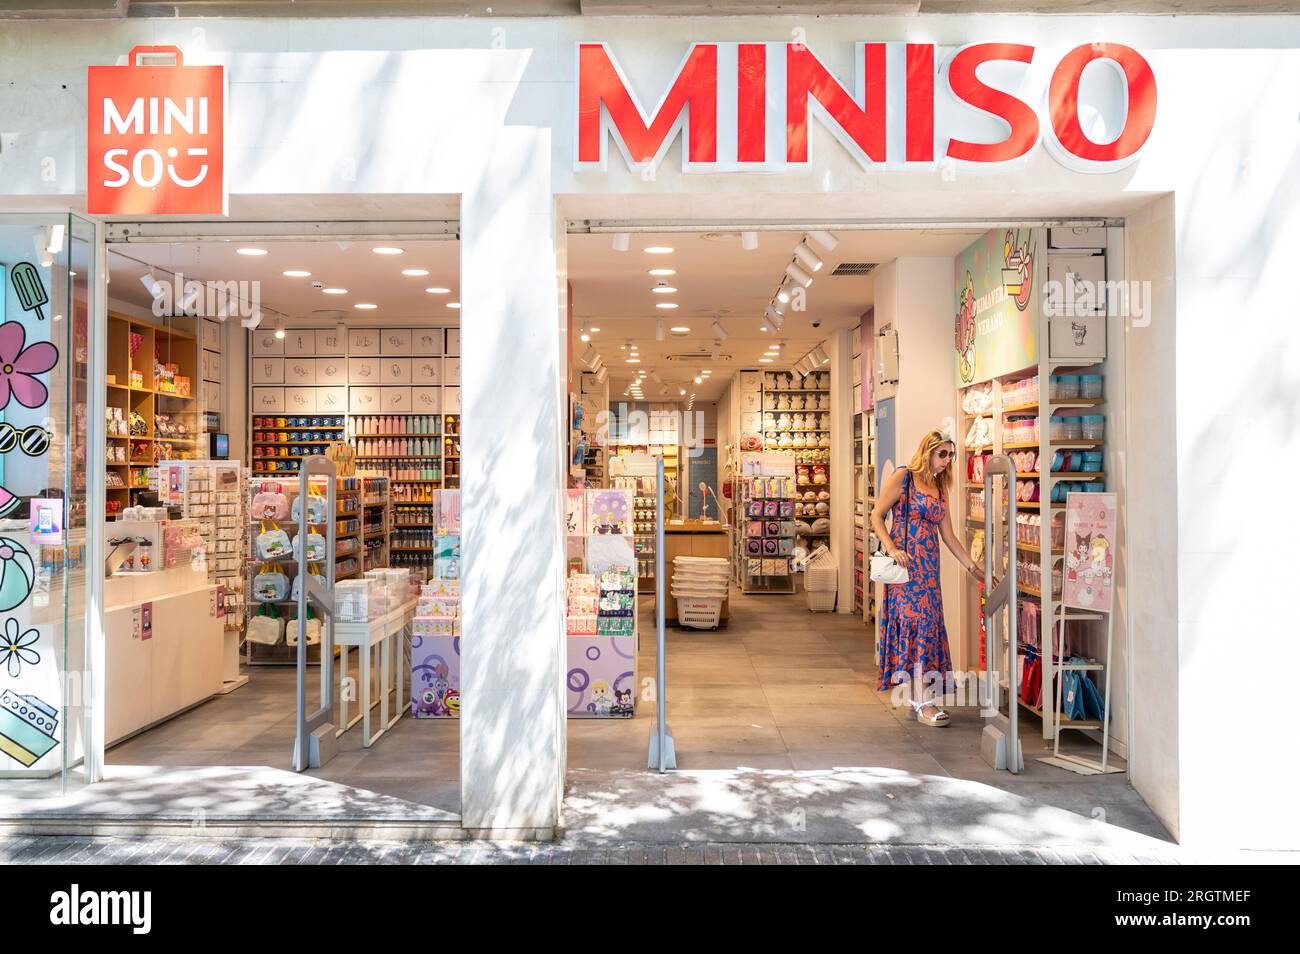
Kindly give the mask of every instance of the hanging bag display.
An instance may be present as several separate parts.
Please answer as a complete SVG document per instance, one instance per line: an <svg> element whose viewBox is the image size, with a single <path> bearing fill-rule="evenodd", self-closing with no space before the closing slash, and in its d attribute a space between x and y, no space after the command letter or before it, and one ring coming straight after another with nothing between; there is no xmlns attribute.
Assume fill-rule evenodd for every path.
<svg viewBox="0 0 1300 954"><path fill-rule="evenodd" d="M326 538L320 533L313 531L309 531L305 533L299 533L293 540L293 557L301 563L316 563L326 559Z"/></svg>
<svg viewBox="0 0 1300 954"><path fill-rule="evenodd" d="M286 643L290 646L296 646L301 632L305 632L307 646L320 644L322 632L322 621L316 617L312 609L308 606L304 620L305 625L300 625L300 620L296 617L289 620L286 625L285 630Z"/></svg>
<svg viewBox="0 0 1300 954"><path fill-rule="evenodd" d="M308 574L314 578L320 587L324 588L327 584L325 576L321 573L318 565L313 563L308 566ZM296 600L301 596L302 581L305 575L301 573L293 579L291 589L291 599Z"/></svg>
<svg viewBox="0 0 1300 954"><path fill-rule="evenodd" d="M318 493L309 492L306 498L307 518L307 523L317 525L326 522L327 499ZM304 498L300 495L294 499L291 512L291 521L300 522L302 514L302 502Z"/></svg>
<svg viewBox="0 0 1300 954"><path fill-rule="evenodd" d="M248 642L266 645L277 645L280 641L283 631L283 622L278 616L274 605L267 603L259 607L248 621L246 637Z"/></svg>
<svg viewBox="0 0 1300 954"><path fill-rule="evenodd" d="M879 582L888 585L906 584L911 579L908 570L898 565L896 561L882 551L874 554L871 559L870 577L872 581ZM911 476L910 471L905 475L904 486L904 494L905 498L904 513L905 530L903 552L906 553L910 527Z"/></svg>
<svg viewBox="0 0 1300 954"><path fill-rule="evenodd" d="M264 561L288 557L292 551L288 534L273 522L262 521L261 530L255 540L258 557Z"/></svg>
<svg viewBox="0 0 1300 954"><path fill-rule="evenodd" d="M253 598L262 603L278 602L287 598L290 590L290 581L280 565L268 563L259 568L259 572L253 577Z"/></svg>
<svg viewBox="0 0 1300 954"><path fill-rule="evenodd" d="M263 521L277 521L285 519L289 513L288 501L283 492L281 484L267 483L262 483L253 499L251 510L252 519Z"/></svg>

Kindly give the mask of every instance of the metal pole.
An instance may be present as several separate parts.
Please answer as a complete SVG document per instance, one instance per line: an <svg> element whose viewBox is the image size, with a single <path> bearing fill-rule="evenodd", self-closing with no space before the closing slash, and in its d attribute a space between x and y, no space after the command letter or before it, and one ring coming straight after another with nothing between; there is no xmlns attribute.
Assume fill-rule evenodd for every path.
<svg viewBox="0 0 1300 954"><path fill-rule="evenodd" d="M1018 622L1016 613L1018 594L1017 565L1017 542L1015 534L1017 503L1015 492L1016 466L1006 454L997 454L986 460L984 472L985 514L985 582L986 662L989 687L990 710L999 707L999 693L994 666L995 630L1001 631L1001 624L995 624L1001 609L1007 608L1007 647L1005 655L1008 667L1008 730L1006 739L1007 767L1014 774L1019 774L1018 713L1018 696L1015 660L1018 643ZM1006 482L1008 505L1006 512L1007 536L1007 573L995 592L992 586L995 554L1000 550L1000 533L994 538L993 506L997 503L993 490L994 475L1003 475Z"/></svg>
<svg viewBox="0 0 1300 954"><path fill-rule="evenodd" d="M664 461L661 456L656 458L656 498L657 502L656 539L656 629L657 651L656 674L658 772L664 773L667 767L666 756L667 737L666 720L666 687L664 545Z"/></svg>

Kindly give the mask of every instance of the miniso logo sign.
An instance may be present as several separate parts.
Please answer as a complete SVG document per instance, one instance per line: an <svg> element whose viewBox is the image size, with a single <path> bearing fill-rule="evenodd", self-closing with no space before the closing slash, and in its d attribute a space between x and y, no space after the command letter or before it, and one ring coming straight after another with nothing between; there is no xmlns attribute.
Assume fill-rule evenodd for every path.
<svg viewBox="0 0 1300 954"><path fill-rule="evenodd" d="M50 923L57 926L129 926L134 934L141 935L151 933L151 891L84 891L74 882L68 891L56 891L51 896Z"/></svg>

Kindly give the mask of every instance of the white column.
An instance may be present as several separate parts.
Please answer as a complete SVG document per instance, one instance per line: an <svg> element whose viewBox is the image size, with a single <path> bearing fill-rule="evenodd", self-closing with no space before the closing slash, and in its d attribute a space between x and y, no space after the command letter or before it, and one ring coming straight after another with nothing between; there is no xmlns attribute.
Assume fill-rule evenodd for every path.
<svg viewBox="0 0 1300 954"><path fill-rule="evenodd" d="M547 835L559 822L565 755L563 584L563 539L559 489L563 486L564 362L563 280L557 282L557 224L550 180L551 139L547 130L507 127L486 159L481 177L467 187L462 200L461 321L462 347L462 632L461 793L463 827L481 834Z"/></svg>

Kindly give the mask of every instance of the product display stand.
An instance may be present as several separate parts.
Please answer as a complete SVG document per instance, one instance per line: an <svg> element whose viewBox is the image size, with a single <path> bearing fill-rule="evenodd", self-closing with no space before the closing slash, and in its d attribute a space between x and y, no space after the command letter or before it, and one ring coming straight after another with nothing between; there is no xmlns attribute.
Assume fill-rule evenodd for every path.
<svg viewBox="0 0 1300 954"><path fill-rule="evenodd" d="M411 599L380 617L364 622L334 624L334 644L340 648L340 679L347 676L349 649L356 648L359 654L360 712L349 721L348 714L348 695L342 691L339 695L339 726L335 731L336 738L363 721L363 747L368 748L399 721L408 704L403 701L403 638L414 616L417 600ZM377 646L380 650L378 702L372 701L372 653ZM395 678L397 712L389 717L389 687ZM377 706L380 710L380 728L371 734L371 710Z"/></svg>
<svg viewBox="0 0 1300 954"><path fill-rule="evenodd" d="M1124 769L1109 766L1109 731L1111 676L1114 622L1114 587L1108 569L1096 588L1106 592L1105 606L1093 606L1091 598L1086 602L1073 597L1079 587L1063 586L1061 600L1053 611L1052 625L1054 636L1055 671L1061 674L1055 681L1054 705L1051 714L1054 730L1053 755L1038 760L1082 775L1121 773ZM1100 761L1060 752L1061 729L1087 727L1088 723L1081 720L1070 721L1063 718L1065 673L1078 671L1083 679L1087 679L1087 672L1104 672L1103 704L1100 725L1102 752ZM1067 621L1098 621L1104 616L1107 625L1106 646L1104 662L1066 657L1065 625ZM1075 512L1076 502L1085 506L1094 501L1100 502L1114 513L1114 494L1072 494L1067 497L1067 513ZM1083 590L1092 594L1093 587L1084 585ZM1067 516L1067 537L1072 532ZM1083 689L1081 682L1075 691Z"/></svg>
<svg viewBox="0 0 1300 954"><path fill-rule="evenodd" d="M324 587L310 573L302 572L297 605L297 623L301 628L296 648L296 732L293 765L295 771L324 766L337 752L337 735L331 722L335 688L333 675L334 653L334 615L333 592L336 581L335 559L326 559ZM338 503L335 463L322 456L313 456L303 460L299 477L300 513L298 532L303 539L310 530L307 500L310 487L324 485L327 521L325 527L326 555L334 555L338 541L337 524ZM307 709L307 667L309 646L304 626L309 608L323 620L320 647L320 706L312 712Z"/></svg>
<svg viewBox="0 0 1300 954"><path fill-rule="evenodd" d="M789 453L746 454L742 458L742 475L739 484L740 493L735 530L735 565L743 594L791 594L795 592L792 561L796 542L795 517L795 465Z"/></svg>

